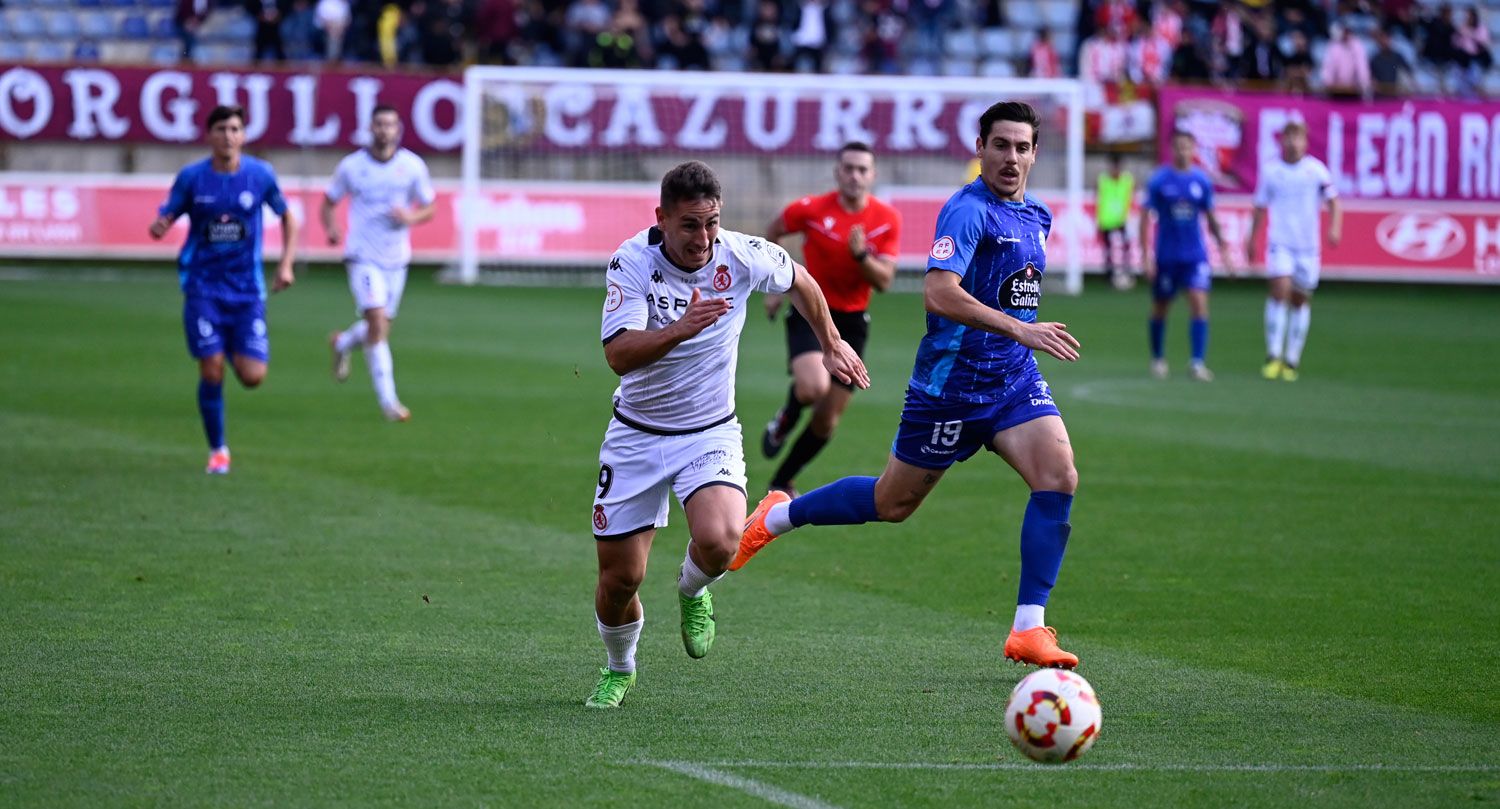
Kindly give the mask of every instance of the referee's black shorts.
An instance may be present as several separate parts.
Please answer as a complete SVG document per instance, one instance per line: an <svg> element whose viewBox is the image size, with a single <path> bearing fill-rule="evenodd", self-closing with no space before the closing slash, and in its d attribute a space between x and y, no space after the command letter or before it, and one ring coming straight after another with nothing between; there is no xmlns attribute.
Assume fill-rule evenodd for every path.
<svg viewBox="0 0 1500 809"><path fill-rule="evenodd" d="M785 319L788 351L788 371L792 359L804 353L821 353L822 348L811 326L795 308L789 308L789 313ZM850 312L831 311L833 321L842 338L850 344L859 356L863 359L869 331L869 315L866 311ZM854 386L834 378L831 382L853 391Z"/></svg>

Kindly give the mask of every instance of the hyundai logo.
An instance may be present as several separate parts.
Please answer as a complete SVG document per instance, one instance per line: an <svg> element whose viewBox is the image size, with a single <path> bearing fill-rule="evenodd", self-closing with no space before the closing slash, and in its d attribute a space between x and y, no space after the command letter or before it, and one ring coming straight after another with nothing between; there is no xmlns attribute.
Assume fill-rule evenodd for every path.
<svg viewBox="0 0 1500 809"><path fill-rule="evenodd" d="M1453 256L1466 245L1466 236L1460 223L1451 217L1440 213L1422 212L1403 212L1389 215L1377 225L1376 234L1381 247L1392 255L1405 259L1419 261L1437 261Z"/></svg>

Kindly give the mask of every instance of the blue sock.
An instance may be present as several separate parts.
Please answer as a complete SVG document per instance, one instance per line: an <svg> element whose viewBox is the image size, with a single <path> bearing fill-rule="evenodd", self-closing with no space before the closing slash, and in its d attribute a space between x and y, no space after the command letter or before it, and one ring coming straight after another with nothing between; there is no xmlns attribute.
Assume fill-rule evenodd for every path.
<svg viewBox="0 0 1500 809"><path fill-rule="evenodd" d="M1038 491L1032 493L1024 515L1021 533L1021 570L1017 604L1033 604L1045 606L1060 569L1071 528L1068 522L1073 495L1058 492Z"/></svg>
<svg viewBox="0 0 1500 809"><path fill-rule="evenodd" d="M850 525L879 521L875 505L875 477L846 477L806 493L792 500L788 508L788 517L794 526L812 525Z"/></svg>
<svg viewBox="0 0 1500 809"><path fill-rule="evenodd" d="M1208 340L1209 323L1207 319L1192 319L1190 325L1191 356L1193 363L1202 363L1205 357Z"/></svg>
<svg viewBox="0 0 1500 809"><path fill-rule="evenodd" d="M198 404L206 436L210 449L216 449L225 446L225 439L223 385L210 383L200 379L198 390Z"/></svg>
<svg viewBox="0 0 1500 809"><path fill-rule="evenodd" d="M1151 350L1153 359L1162 359L1164 352L1165 321L1161 319L1151 319L1149 322L1149 329Z"/></svg>

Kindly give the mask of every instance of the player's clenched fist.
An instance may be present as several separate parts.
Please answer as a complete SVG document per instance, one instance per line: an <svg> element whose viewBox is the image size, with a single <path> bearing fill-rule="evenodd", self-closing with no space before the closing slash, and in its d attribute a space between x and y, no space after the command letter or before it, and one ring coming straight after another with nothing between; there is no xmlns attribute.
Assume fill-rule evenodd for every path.
<svg viewBox="0 0 1500 809"><path fill-rule="evenodd" d="M680 330L685 339L695 336L718 321L731 307L728 300L720 298L703 298L699 289L694 289L684 315L672 326Z"/></svg>

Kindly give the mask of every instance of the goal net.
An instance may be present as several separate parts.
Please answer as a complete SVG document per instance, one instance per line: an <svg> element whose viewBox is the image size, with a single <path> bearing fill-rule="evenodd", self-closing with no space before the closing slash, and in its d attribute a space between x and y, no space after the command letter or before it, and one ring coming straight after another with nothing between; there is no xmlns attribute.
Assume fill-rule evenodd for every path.
<svg viewBox="0 0 1500 809"><path fill-rule="evenodd" d="M463 141L459 280L556 284L589 281L620 243L653 222L660 178L670 166L696 158L713 165L724 187L724 227L758 234L786 204L803 196L833 190L833 155L848 140L869 143L877 154L877 194L904 214L899 266L910 279L924 269L938 209L955 190L974 176L973 154L980 114L997 100L1022 100L1037 106L1042 118L1038 157L1027 190L1053 208L1054 226L1048 245L1049 275L1057 287L1076 294L1082 287L1082 242L1091 218L1083 210L1084 113L1082 84L1073 80L978 79L584 70L475 66L464 73L466 135Z"/></svg>

